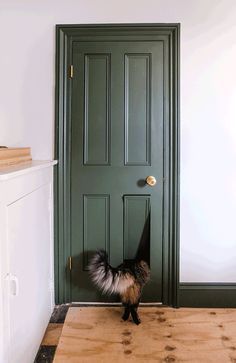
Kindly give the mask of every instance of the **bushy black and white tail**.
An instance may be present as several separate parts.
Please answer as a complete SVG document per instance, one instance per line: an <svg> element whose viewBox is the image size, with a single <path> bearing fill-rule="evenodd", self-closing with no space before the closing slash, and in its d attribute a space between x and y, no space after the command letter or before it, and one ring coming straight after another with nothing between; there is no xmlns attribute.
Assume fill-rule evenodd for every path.
<svg viewBox="0 0 236 363"><path fill-rule="evenodd" d="M88 266L91 278L95 284L103 291L101 292L113 294L114 293L121 294L128 288L134 284L134 277L127 271L117 268L112 267L108 262L108 258L106 252L103 250L98 250L90 261Z"/></svg>

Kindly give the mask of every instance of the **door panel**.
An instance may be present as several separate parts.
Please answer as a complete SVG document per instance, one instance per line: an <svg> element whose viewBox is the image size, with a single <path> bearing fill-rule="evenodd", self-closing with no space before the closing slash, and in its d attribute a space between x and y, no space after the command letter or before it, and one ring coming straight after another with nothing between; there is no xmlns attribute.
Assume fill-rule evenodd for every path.
<svg viewBox="0 0 236 363"><path fill-rule="evenodd" d="M85 65L84 63L85 71L84 77L85 89L85 98L84 102L85 106L84 123L84 165L105 165L109 164L110 156L110 132L109 134L110 124L109 96L110 90L110 74L109 70L110 66L110 58L109 54L89 54L85 56Z"/></svg>
<svg viewBox="0 0 236 363"><path fill-rule="evenodd" d="M150 78L151 54L125 54L125 165L150 165L150 151L151 147L150 132L150 119L151 115L150 102ZM137 139L138 141L138 148L137 145Z"/></svg>
<svg viewBox="0 0 236 363"><path fill-rule="evenodd" d="M124 259L131 259L135 256L139 246L144 231L144 227L150 212L150 196L146 195L146 196L139 195L133 196L124 196Z"/></svg>
<svg viewBox="0 0 236 363"><path fill-rule="evenodd" d="M116 298L101 295L91 284L86 267L90 253L98 248L106 248L111 264L118 265L126 258L133 258L141 240L150 235L151 253L151 282L146 286L142 301L162 302L162 254L163 174L163 129L164 79L163 70L164 66L163 41L147 42L73 42L73 54L74 76L72 86L72 95L71 116L72 121L71 138L72 145L71 154L71 251L74 262L71 277L71 301L110 301ZM147 175L154 175L158 181L155 187L148 186L145 182ZM150 212L150 224L146 223Z"/></svg>
<svg viewBox="0 0 236 363"><path fill-rule="evenodd" d="M83 253L84 259L83 263L84 267L84 270L86 270L90 256L89 251L93 251L102 248L108 251L109 249L109 218L110 210L109 195L84 195L83 204Z"/></svg>

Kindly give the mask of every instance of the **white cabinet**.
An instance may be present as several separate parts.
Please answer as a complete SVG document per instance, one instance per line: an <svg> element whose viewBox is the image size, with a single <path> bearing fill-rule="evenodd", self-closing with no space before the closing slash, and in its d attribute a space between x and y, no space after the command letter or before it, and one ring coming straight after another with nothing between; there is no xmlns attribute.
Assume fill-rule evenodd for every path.
<svg viewBox="0 0 236 363"><path fill-rule="evenodd" d="M6 173L0 173L0 269L1 273L0 292L0 363L33 363L36 354L51 314L54 304L53 279L53 237L52 232L53 218L52 214L53 198L52 194L53 170L52 163L41 163L33 162L31 166L23 168L14 168Z"/></svg>

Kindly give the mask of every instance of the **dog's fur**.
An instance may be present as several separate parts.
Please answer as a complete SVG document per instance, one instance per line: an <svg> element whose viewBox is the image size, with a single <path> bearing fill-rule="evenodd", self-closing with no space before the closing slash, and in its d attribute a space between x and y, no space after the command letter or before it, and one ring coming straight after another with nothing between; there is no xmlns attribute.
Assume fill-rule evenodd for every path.
<svg viewBox="0 0 236 363"><path fill-rule="evenodd" d="M150 279L150 269L147 262L141 259L125 260L122 264L115 268L108 263L108 258L106 252L103 250L99 250L90 261L89 266L90 275L93 281L104 293L113 294L119 294L122 302L125 308L122 319L127 321L131 313L133 321L137 324L141 323L137 311L143 287Z"/></svg>

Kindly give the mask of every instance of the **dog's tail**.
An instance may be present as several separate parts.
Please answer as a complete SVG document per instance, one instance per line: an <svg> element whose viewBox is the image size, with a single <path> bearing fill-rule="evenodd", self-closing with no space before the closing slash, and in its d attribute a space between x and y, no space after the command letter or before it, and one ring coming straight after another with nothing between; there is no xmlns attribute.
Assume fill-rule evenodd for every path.
<svg viewBox="0 0 236 363"><path fill-rule="evenodd" d="M106 252L103 250L98 250L90 261L88 266L91 278L96 285L105 293L109 293L111 294L116 293L121 294L129 287L134 284L134 277L130 273L119 268L115 268L111 266L108 262L108 258Z"/></svg>

